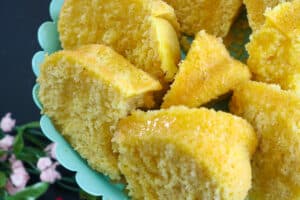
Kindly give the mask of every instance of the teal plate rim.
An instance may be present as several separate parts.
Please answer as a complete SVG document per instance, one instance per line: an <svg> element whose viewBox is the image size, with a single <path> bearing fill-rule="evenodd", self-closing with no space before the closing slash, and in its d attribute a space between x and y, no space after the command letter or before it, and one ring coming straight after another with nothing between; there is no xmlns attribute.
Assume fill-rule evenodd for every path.
<svg viewBox="0 0 300 200"><path fill-rule="evenodd" d="M102 196L103 200L128 200L130 199L124 191L125 185L123 184L115 184L111 182L109 178L98 172L90 168L85 160L72 148L55 128L50 118L46 115L42 115L40 122L42 131L46 137L57 144L56 153L58 162L67 169L76 173L75 178L77 183L81 189L90 194L96 196ZM39 70L39 66L44 60L46 56L61 49L57 27L57 23L60 11L63 4L64 0L52 0L49 7L50 14L52 21L45 22L39 27L37 35L39 44L42 50L35 53L32 59L32 69L35 76L38 77L40 72ZM42 110L42 105L38 97L39 84L35 84L33 88L32 94L34 102L39 109Z"/></svg>

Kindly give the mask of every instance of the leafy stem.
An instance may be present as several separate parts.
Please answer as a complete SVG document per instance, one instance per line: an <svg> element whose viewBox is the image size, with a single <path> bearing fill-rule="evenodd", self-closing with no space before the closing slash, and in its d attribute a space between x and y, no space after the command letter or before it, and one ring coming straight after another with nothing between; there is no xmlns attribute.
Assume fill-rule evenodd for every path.
<svg viewBox="0 0 300 200"><path fill-rule="evenodd" d="M79 187L76 187L70 186L66 184L61 181L57 181L57 183L56 181L57 185L63 188L73 192L78 192L81 191L77 188Z"/></svg>
<svg viewBox="0 0 300 200"><path fill-rule="evenodd" d="M16 127L17 132L21 131L22 132L26 130L27 129L36 129L40 128L40 123L37 121L33 121L35 122L32 122L19 126Z"/></svg>

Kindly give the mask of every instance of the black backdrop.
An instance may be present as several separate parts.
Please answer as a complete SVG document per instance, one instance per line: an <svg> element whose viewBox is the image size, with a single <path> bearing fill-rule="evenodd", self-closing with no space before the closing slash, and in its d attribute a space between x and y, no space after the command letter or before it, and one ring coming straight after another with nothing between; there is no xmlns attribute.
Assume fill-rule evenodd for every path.
<svg viewBox="0 0 300 200"><path fill-rule="evenodd" d="M36 120L39 120L40 116L38 110L33 103L31 95L32 86L34 85L35 79L31 69L31 59L34 53L40 49L37 40L37 30L40 24L45 21L50 20L49 13L49 6L50 0L0 0L0 54L0 116L3 116L7 112L13 112L13 117L17 119L17 123L19 124ZM64 200L74 200L78 199L77 195L58 188L53 185L46 195L39 199L44 200L55 200L56 198L61 196Z"/></svg>

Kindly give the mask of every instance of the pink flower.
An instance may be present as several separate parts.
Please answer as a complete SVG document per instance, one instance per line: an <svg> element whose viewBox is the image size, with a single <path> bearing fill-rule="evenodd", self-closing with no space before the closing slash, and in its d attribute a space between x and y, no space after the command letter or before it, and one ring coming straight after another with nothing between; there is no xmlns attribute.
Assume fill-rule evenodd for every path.
<svg viewBox="0 0 300 200"><path fill-rule="evenodd" d="M13 195L22 190L21 188L18 188L14 186L10 180L8 180L6 184L6 187L5 187L7 191L10 195Z"/></svg>
<svg viewBox="0 0 300 200"><path fill-rule="evenodd" d="M12 172L13 172L12 176L17 175L18 175L22 176L27 177L28 175L26 171L22 162L18 160L17 160L15 161L14 161L11 168L12 168ZM16 178L13 179L16 180L18 179ZM16 185L18 185L17 182ZM12 182L15 183L14 181Z"/></svg>
<svg viewBox="0 0 300 200"><path fill-rule="evenodd" d="M47 154L47 155L53 159L57 160L56 159L56 145L57 147L56 143L52 143L48 145L44 150Z"/></svg>
<svg viewBox="0 0 300 200"><path fill-rule="evenodd" d="M25 188L26 185L29 179L29 175L26 173L20 172L22 173L14 173L10 175L10 179L15 187L18 188L23 188L21 189Z"/></svg>
<svg viewBox="0 0 300 200"><path fill-rule="evenodd" d="M29 176L23 164L20 160L12 160L11 165L12 174L11 174L10 178L14 186L21 188L24 188L26 185L29 179Z"/></svg>
<svg viewBox="0 0 300 200"><path fill-rule="evenodd" d="M39 159L37 164L37 168L41 171L42 171L48 168L52 165L52 162L50 158L48 157L43 157Z"/></svg>
<svg viewBox="0 0 300 200"><path fill-rule="evenodd" d="M11 118L11 113L7 113L1 120L0 125L0 129L1 127L2 131L7 132L11 132L15 126L16 122L16 120Z"/></svg>
<svg viewBox="0 0 300 200"><path fill-rule="evenodd" d="M14 141L14 137L9 135L5 135L5 137L0 140L0 150L8 151L8 150L12 148ZM7 155L5 153L1 158L0 156L0 161L3 162L7 159Z"/></svg>
<svg viewBox="0 0 300 200"><path fill-rule="evenodd" d="M11 173L10 178L8 181L6 187L7 190L11 195L24 189L30 177L29 176L23 164L20 160L16 160L16 159L13 155L10 159L12 174Z"/></svg>
<svg viewBox="0 0 300 200"><path fill-rule="evenodd" d="M24 169L24 167L22 161L14 159L11 159L11 167L13 171L15 171L20 169Z"/></svg>
<svg viewBox="0 0 300 200"><path fill-rule="evenodd" d="M38 160L37 166L41 171L40 177L41 181L49 183L53 183L57 180L61 179L61 175L60 174L56 169L56 168L58 165L58 163L52 163L51 159L48 157L43 157Z"/></svg>
<svg viewBox="0 0 300 200"><path fill-rule="evenodd" d="M7 151L8 150L12 147L14 141L14 137L9 135L7 135L2 139L0 141L0 149Z"/></svg>
<svg viewBox="0 0 300 200"><path fill-rule="evenodd" d="M50 183L54 183L57 180L61 179L61 176L59 172L57 171L56 170L56 166L58 165L54 164L52 166L43 171L42 172L40 176L41 181Z"/></svg>

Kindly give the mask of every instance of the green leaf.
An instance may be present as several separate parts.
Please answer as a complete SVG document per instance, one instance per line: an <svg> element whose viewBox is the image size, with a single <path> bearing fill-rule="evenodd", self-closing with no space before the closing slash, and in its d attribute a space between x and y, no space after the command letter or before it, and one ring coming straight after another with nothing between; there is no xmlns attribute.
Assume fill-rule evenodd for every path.
<svg viewBox="0 0 300 200"><path fill-rule="evenodd" d="M46 156L46 153L44 151L37 148L32 147L28 146L29 147L25 147L24 146L23 151L25 154L30 154L36 156L38 158Z"/></svg>
<svg viewBox="0 0 300 200"><path fill-rule="evenodd" d="M47 183L43 183L41 182L26 188L23 190L12 196L7 197L6 200L35 200L39 198L41 196L48 190L49 186L49 184Z"/></svg>
<svg viewBox="0 0 300 200"><path fill-rule="evenodd" d="M27 129L35 129L40 128L40 123L37 121L33 122L31 122L23 125L21 126L16 127L17 130L22 132Z"/></svg>
<svg viewBox="0 0 300 200"><path fill-rule="evenodd" d="M77 184L76 181L75 176L70 176L72 177L63 177L62 176L61 181L66 183L75 184L76 185Z"/></svg>
<svg viewBox="0 0 300 200"><path fill-rule="evenodd" d="M66 184L61 181L57 181L56 184L60 187L66 190L67 190L78 193L79 191L78 186L74 186L67 184Z"/></svg>
<svg viewBox="0 0 300 200"><path fill-rule="evenodd" d="M36 176L40 175L41 171L40 173L40 170L36 169L36 167L30 167L32 168L27 168L26 170L29 174L38 175Z"/></svg>
<svg viewBox="0 0 300 200"><path fill-rule="evenodd" d="M0 157L4 156L7 152L3 150L0 150Z"/></svg>
<svg viewBox="0 0 300 200"><path fill-rule="evenodd" d="M46 156L46 153L42 150L41 150L37 148L24 146L22 152L16 154L16 158L27 163L33 166L35 166L35 165L40 157L42 157Z"/></svg>
<svg viewBox="0 0 300 200"><path fill-rule="evenodd" d="M24 134L24 140L27 142L29 142L34 145L42 149L44 149L46 146L45 142L44 142L41 138L31 134L29 133L31 132L27 131Z"/></svg>
<svg viewBox="0 0 300 200"><path fill-rule="evenodd" d="M44 134L38 129L28 129L24 132L30 133L30 135L38 136L39 137L45 138Z"/></svg>
<svg viewBox="0 0 300 200"><path fill-rule="evenodd" d="M1 129L0 130L0 140L5 137L5 135Z"/></svg>
<svg viewBox="0 0 300 200"><path fill-rule="evenodd" d="M89 194L82 190L80 190L80 194L79 192L80 198L82 200L102 200L102 197L99 197L93 196Z"/></svg>
<svg viewBox="0 0 300 200"><path fill-rule="evenodd" d="M6 200L8 196L8 194L6 190L4 189L0 189L0 200Z"/></svg>
<svg viewBox="0 0 300 200"><path fill-rule="evenodd" d="M15 155L16 153L16 157L21 151L22 153L23 148L24 148L23 133L22 131L18 131L18 133L15 139L13 146L13 151Z"/></svg>
<svg viewBox="0 0 300 200"><path fill-rule="evenodd" d="M16 157L17 159L25 162L32 165L36 165L34 164L36 163L38 159L37 158L34 154L22 152L21 152L17 154L16 153Z"/></svg>
<svg viewBox="0 0 300 200"><path fill-rule="evenodd" d="M7 180L7 179L6 175L2 172L0 170L0 188L1 188L5 187Z"/></svg>
<svg viewBox="0 0 300 200"><path fill-rule="evenodd" d="M0 162L0 170L1 172L6 174L8 176L10 173L11 169L10 168L10 164L6 162Z"/></svg>

